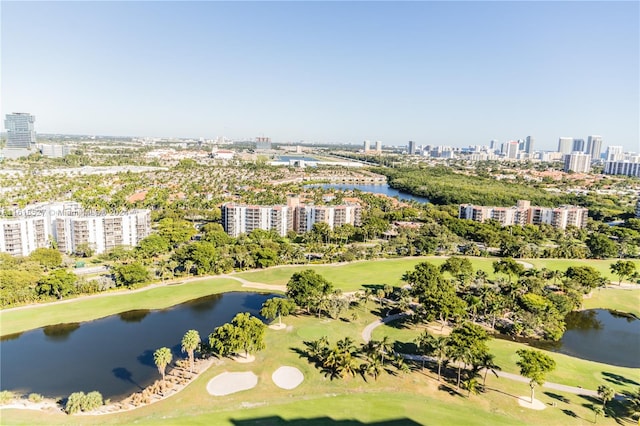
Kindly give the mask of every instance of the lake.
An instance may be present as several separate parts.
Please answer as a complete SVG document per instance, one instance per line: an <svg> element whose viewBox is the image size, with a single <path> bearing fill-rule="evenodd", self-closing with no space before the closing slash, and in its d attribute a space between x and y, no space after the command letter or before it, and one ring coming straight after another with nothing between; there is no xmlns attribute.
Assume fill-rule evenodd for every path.
<svg viewBox="0 0 640 426"><path fill-rule="evenodd" d="M317 185L305 185L305 187L321 187L325 189L352 190L360 190L360 191L387 195L390 197L397 197L401 200L410 201L415 201L421 203L427 203L429 202L428 198L417 196L391 188L388 184L319 184Z"/></svg>
<svg viewBox="0 0 640 426"><path fill-rule="evenodd" d="M239 292L231 292L201 298L163 310L140 310L127 312L86 323L56 325L3 337L0 346L0 382L2 390L10 390L26 394L33 392L49 397L65 397L76 391L100 391L104 397L119 400L150 385L161 377L153 361L153 351L166 345L172 349L174 360L186 357L180 350L181 339L188 329L197 329L202 340L206 341L214 328L229 321L239 312L248 312L257 316L263 302L274 295Z"/></svg>
<svg viewBox="0 0 640 426"><path fill-rule="evenodd" d="M566 318L566 331L559 342L546 342L542 343L530 342L532 346L588 360L625 367L640 368L640 321L632 316L622 315L603 309L591 309L593 310L578 311L569 313Z"/></svg>

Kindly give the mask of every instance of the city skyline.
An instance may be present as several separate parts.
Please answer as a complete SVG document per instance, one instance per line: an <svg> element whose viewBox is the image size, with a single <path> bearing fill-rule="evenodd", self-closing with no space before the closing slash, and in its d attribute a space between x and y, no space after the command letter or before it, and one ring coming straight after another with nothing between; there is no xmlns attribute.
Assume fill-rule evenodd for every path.
<svg viewBox="0 0 640 426"><path fill-rule="evenodd" d="M25 111L37 117L36 132L128 136L252 139L263 134L277 142L360 143L366 139L398 146L413 141L418 145L488 145L493 138L501 143L533 136L536 150L556 150L560 136L587 140L588 135L601 135L604 147L621 145L627 151L640 151L639 3L635 2L458 2L360 3L92 2L2 2L2 115Z"/></svg>

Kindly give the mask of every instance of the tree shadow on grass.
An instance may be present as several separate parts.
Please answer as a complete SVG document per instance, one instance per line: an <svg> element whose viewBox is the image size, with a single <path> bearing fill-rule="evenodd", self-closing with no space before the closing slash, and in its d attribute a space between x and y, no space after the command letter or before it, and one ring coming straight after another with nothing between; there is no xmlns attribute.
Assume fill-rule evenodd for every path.
<svg viewBox="0 0 640 426"><path fill-rule="evenodd" d="M564 403L570 403L570 400L564 396L562 395L556 394L552 392L544 391L543 393L548 396L554 399Z"/></svg>
<svg viewBox="0 0 640 426"><path fill-rule="evenodd" d="M604 380L614 384L622 386L628 384L636 386L640 386L640 383L633 380L617 374L603 371L601 372L604 377Z"/></svg>
<svg viewBox="0 0 640 426"><path fill-rule="evenodd" d="M438 386L438 390L447 392L452 396L465 396L460 391L453 386L448 384L449 383L442 383Z"/></svg>
<svg viewBox="0 0 640 426"><path fill-rule="evenodd" d="M486 387L485 390L487 391L491 391L499 393L506 395L515 399L519 399L520 397L503 391L499 389L488 387Z"/></svg>
<svg viewBox="0 0 640 426"><path fill-rule="evenodd" d="M566 415L573 418L580 418L574 411L567 409L562 409L561 411Z"/></svg>
<svg viewBox="0 0 640 426"><path fill-rule="evenodd" d="M375 292L378 290L383 290L384 288L384 284L362 284L362 288L363 287L366 289L370 289L374 294L375 296Z"/></svg>
<svg viewBox="0 0 640 426"><path fill-rule="evenodd" d="M405 342L395 341L393 344L393 350L396 352L404 354L417 354L418 352L418 348L415 342Z"/></svg>

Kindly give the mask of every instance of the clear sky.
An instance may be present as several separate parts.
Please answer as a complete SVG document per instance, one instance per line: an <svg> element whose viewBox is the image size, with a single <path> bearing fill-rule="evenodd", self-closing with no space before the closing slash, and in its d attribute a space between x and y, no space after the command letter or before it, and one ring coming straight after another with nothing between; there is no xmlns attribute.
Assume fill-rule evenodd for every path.
<svg viewBox="0 0 640 426"><path fill-rule="evenodd" d="M112 2L1 2L1 89L2 113L29 112L36 115L36 131L44 133L150 136L251 138L269 135L275 142L357 142L379 140L388 145L405 145L409 139L421 144L465 146L534 136L537 149L556 149L560 135L586 139L589 134L602 135L606 145L623 145L626 150L640 152L640 2Z"/></svg>

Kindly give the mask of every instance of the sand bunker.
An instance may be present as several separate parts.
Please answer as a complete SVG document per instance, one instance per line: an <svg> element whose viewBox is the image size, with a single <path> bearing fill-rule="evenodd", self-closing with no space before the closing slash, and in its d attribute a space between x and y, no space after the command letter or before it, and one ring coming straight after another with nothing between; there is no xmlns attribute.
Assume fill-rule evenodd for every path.
<svg viewBox="0 0 640 426"><path fill-rule="evenodd" d="M531 399L530 396L521 396L519 397L518 398L518 402L520 406L531 409L536 410L544 410L547 406L542 402L534 398L533 403L531 403Z"/></svg>
<svg viewBox="0 0 640 426"><path fill-rule="evenodd" d="M277 324L272 324L268 326L270 329L277 330L281 330L287 328L287 325L283 323L275 323Z"/></svg>
<svg viewBox="0 0 640 426"><path fill-rule="evenodd" d="M293 389L300 385L303 382L304 378L303 374L297 368L288 366L282 366L275 371L272 375L272 379L275 384L279 387L285 389Z"/></svg>
<svg viewBox="0 0 640 426"><path fill-rule="evenodd" d="M207 386L207 390L211 395L218 396L222 396L250 389L256 386L259 378L252 372L236 372L232 373L228 372L224 372L210 380Z"/></svg>

